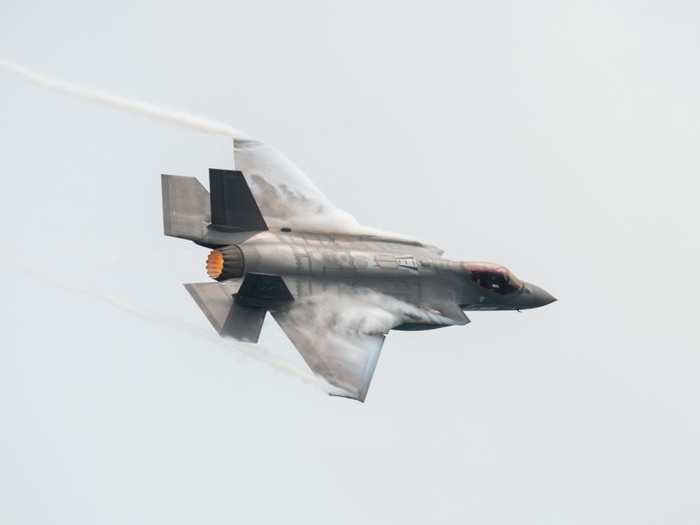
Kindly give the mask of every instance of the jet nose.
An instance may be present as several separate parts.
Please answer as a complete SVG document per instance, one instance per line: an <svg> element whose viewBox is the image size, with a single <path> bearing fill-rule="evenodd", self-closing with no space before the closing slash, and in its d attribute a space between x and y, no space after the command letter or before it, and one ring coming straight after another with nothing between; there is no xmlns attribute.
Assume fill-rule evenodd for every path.
<svg viewBox="0 0 700 525"><path fill-rule="evenodd" d="M544 306L556 301L557 299L545 290L531 283L526 283L523 295L523 297L527 305L525 308L534 308Z"/></svg>

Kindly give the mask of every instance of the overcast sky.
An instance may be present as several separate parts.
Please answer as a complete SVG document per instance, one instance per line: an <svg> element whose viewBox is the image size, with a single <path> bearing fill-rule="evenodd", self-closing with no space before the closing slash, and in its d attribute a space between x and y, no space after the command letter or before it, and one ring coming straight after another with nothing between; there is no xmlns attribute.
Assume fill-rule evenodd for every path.
<svg viewBox="0 0 700 525"><path fill-rule="evenodd" d="M473 314L470 326L419 333L390 333L365 404L325 396L318 388L256 358L304 365L275 322L266 320L260 350L218 344L208 323L180 283L204 280L205 249L162 235L160 172L206 178L208 167L232 168L231 141L163 125L49 92L0 71L0 149L3 298L0 309L0 522L8 524L240 523L369 524L692 524L700 522L700 338L696 329L700 263L698 194L700 98L700 8L696 2L333 2L113 2L0 2L0 54L44 73L224 121L281 149L301 166L333 202L370 226L402 232L442 247L451 259L496 260L560 298L557 303L535 311Z"/></svg>

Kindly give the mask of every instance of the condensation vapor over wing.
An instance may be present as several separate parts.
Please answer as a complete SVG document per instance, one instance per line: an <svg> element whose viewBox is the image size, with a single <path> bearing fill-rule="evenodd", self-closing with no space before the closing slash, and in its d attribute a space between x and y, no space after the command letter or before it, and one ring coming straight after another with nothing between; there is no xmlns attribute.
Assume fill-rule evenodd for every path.
<svg viewBox="0 0 700 525"><path fill-rule="evenodd" d="M269 226L274 229L286 227L301 231L328 231L354 233L375 233L361 227L356 219L350 214L334 206L327 198L296 165L274 148L259 141L234 139L235 166L246 177L257 202Z"/></svg>

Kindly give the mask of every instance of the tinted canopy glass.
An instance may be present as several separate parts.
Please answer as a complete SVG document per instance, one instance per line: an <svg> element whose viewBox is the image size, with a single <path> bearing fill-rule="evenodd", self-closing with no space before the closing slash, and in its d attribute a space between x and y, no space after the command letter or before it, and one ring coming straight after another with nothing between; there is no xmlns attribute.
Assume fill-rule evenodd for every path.
<svg viewBox="0 0 700 525"><path fill-rule="evenodd" d="M513 293L522 289L523 283L507 268L502 266L485 263L469 263L466 265L469 272L471 280L480 287L503 295Z"/></svg>

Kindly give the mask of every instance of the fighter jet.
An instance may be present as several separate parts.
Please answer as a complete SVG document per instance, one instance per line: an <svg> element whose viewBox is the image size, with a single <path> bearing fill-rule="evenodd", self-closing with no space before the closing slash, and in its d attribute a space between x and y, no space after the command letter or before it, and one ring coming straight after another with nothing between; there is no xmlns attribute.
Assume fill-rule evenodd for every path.
<svg viewBox="0 0 700 525"><path fill-rule="evenodd" d="M210 250L206 259L206 272L212 281L184 285L220 336L253 343L258 341L266 314L270 313L295 346L310 369L328 383L331 394L364 401L386 336L390 330L427 330L470 323L465 311L532 309L552 303L556 299L540 287L519 279L506 266L491 263L455 261L444 258L440 249L400 235L393 234L360 225L354 217L334 206L297 167L271 146L254 140L234 140L234 170L209 169L209 193L195 177L162 175L164 235L190 240Z"/></svg>

